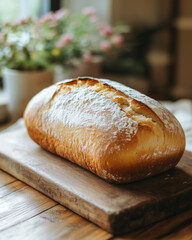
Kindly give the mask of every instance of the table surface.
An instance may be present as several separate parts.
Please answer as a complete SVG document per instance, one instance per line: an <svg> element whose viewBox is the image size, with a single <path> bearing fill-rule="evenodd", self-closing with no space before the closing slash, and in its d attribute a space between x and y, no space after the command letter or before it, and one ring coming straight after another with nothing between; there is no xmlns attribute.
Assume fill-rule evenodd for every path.
<svg viewBox="0 0 192 240"><path fill-rule="evenodd" d="M189 209L181 213L168 218L164 220L133 232L128 233L120 236L114 236L76 214L27 185L6 173L0 170L0 240L9 239L26 239L24 240L33 239L43 240L56 239L96 239L100 240L105 239L166 239L192 239L192 209ZM0 130L1 130L11 124L8 124L0 126Z"/></svg>

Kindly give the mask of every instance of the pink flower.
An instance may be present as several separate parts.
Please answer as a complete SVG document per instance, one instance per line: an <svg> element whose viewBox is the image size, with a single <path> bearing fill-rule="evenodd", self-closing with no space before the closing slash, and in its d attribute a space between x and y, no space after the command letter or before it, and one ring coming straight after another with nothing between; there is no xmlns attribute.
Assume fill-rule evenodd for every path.
<svg viewBox="0 0 192 240"><path fill-rule="evenodd" d="M122 35L114 35L111 39L112 42L115 46L120 47L122 45L123 39Z"/></svg>
<svg viewBox="0 0 192 240"><path fill-rule="evenodd" d="M61 9L55 12L55 17L57 20L63 17L64 16L69 16L70 15L70 11L67 9Z"/></svg>
<svg viewBox="0 0 192 240"><path fill-rule="evenodd" d="M99 29L100 29L100 31L101 35L107 37L107 36L111 36L111 35L113 31L111 26L107 25L103 25L105 24L101 25Z"/></svg>
<svg viewBox="0 0 192 240"><path fill-rule="evenodd" d="M30 16L27 16L29 17L23 18L21 19L16 22L17 25L23 25L31 21L32 20Z"/></svg>
<svg viewBox="0 0 192 240"><path fill-rule="evenodd" d="M68 34L63 34L60 39L56 42L55 46L58 48L63 48L72 41L73 38L72 35L67 33Z"/></svg>
<svg viewBox="0 0 192 240"><path fill-rule="evenodd" d="M50 12L40 18L38 22L41 23L45 23L50 22L54 20L55 20L55 16L53 12Z"/></svg>
<svg viewBox="0 0 192 240"><path fill-rule="evenodd" d="M83 55L83 59L85 63L92 63L92 57L90 53L86 53Z"/></svg>
<svg viewBox="0 0 192 240"><path fill-rule="evenodd" d="M102 41L101 44L101 49L106 52L110 50L111 46L109 42L107 41Z"/></svg>
<svg viewBox="0 0 192 240"><path fill-rule="evenodd" d="M17 23L17 25L24 25L26 23L26 19L20 19Z"/></svg>
<svg viewBox="0 0 192 240"><path fill-rule="evenodd" d="M90 6L91 7L85 7L82 11L83 14L89 16L94 16L96 12L96 9L95 8Z"/></svg>

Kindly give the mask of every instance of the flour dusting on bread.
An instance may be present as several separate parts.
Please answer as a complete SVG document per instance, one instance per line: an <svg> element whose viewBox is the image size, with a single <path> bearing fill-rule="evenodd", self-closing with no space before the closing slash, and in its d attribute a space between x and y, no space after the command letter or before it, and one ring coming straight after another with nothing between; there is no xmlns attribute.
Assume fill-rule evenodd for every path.
<svg viewBox="0 0 192 240"><path fill-rule="evenodd" d="M50 108L44 112L43 117L48 119L53 125L59 123L57 122L64 124L68 127L76 129L81 127L97 129L110 133L110 137L116 138L118 134L124 133L127 141L130 141L137 131L138 123L130 118L128 118L126 114L118 105L108 98L96 92L92 91L87 88L83 87L79 87L70 91L63 95L62 92L55 97L52 103Z"/></svg>

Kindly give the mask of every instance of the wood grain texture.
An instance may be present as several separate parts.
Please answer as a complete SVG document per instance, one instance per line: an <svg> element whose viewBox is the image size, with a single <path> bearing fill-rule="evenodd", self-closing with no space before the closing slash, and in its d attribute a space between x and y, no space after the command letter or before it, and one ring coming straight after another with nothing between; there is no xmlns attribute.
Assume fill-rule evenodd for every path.
<svg viewBox="0 0 192 240"><path fill-rule="evenodd" d="M1 236L6 239L10 239L19 240L19 239L32 240L36 239L40 240L64 239L89 239L100 240L109 239L112 235L99 228L95 225L89 222L60 205L58 205L30 219L20 223L15 226L11 227L4 231L0 232ZM18 232L16 237L15 232Z"/></svg>
<svg viewBox="0 0 192 240"><path fill-rule="evenodd" d="M95 225L89 222L60 205L56 205L36 215L15 224L0 232L0 240L19 240L21 239L32 240L36 239L41 240L64 239L72 239L77 240L86 239L103 240L110 239L119 240L128 239L141 240L139 239L146 240L163 239L170 240L172 239L177 240L182 240L191 239L192 233L192 209L190 209L181 213L168 218L162 221L140 229L136 231L124 235L118 236L113 236L99 228ZM14 192L27 185L19 181L17 181L12 183L8 184L1 188L0 190L4 189L4 191L0 193L6 193L11 194L12 200L10 203L10 208L15 209L11 207L14 202L14 195L10 192ZM28 193L23 191L18 194L25 195ZM3 177L6 177L7 173L4 173ZM34 191L33 189L30 190ZM26 204L25 202L22 203ZM1 219L0 224L1 226Z"/></svg>
<svg viewBox="0 0 192 240"><path fill-rule="evenodd" d="M29 139L24 128L24 127L16 131L7 133L0 136L0 140L2 144L0 147L0 167L35 188L62 204L95 223L106 230L115 233L123 233L152 223L183 210L192 206L191 197L192 199L192 155L186 153L177 168L163 174L138 182L121 186L108 183L87 171L65 160L51 154L45 151Z"/></svg>
<svg viewBox="0 0 192 240"><path fill-rule="evenodd" d="M14 178L14 177L7 174L1 170L0 171L0 188L3 186L15 181L17 180Z"/></svg>
<svg viewBox="0 0 192 240"><path fill-rule="evenodd" d="M50 201L54 203L53 206L43 204L45 208L45 210L41 212L38 211L42 201L42 198L47 199L47 198L38 192L33 189L29 187L24 183L18 180L9 183L5 180L13 178L8 174L0 170L0 183L2 187L0 189L0 195L1 203L7 202L7 208L11 210L9 211L4 212L4 217L0 217L0 225L1 227L5 220L9 221L10 211L17 213L14 219L14 225L13 222L5 228L0 229L0 239L3 240L7 239L11 240L12 239L17 240L23 239L27 240L42 239L50 240L55 239L90 239L89 236L93 239L98 239L98 240L110 238L112 235L99 228L95 225L75 214L62 206L51 200ZM17 208L15 204L21 209L25 212L27 204L34 207L38 210L35 215L27 216L30 218L23 218L21 222L22 210L19 215ZM23 199L18 205L17 198ZM30 197L35 193L36 199ZM4 197L9 195L9 201ZM29 191L23 191L26 187ZM17 197L16 198L14 193L16 193Z"/></svg>
<svg viewBox="0 0 192 240"><path fill-rule="evenodd" d="M31 187L24 185L24 186L17 190L5 196L0 198L0 231L4 230L10 227L34 216L46 210L51 207L56 205L58 203L56 203L50 199L31 188Z"/></svg>
<svg viewBox="0 0 192 240"><path fill-rule="evenodd" d="M4 186L0 188L0 198L1 198L10 194L19 190L20 189L25 187L26 185L22 182L15 180L15 181L5 185ZM2 182L1 179L0 182Z"/></svg>

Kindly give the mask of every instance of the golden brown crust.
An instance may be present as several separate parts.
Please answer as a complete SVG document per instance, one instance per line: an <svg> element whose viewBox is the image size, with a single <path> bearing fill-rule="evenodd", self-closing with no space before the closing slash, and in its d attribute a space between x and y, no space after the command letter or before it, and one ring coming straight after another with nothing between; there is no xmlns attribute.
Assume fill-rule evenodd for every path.
<svg viewBox="0 0 192 240"><path fill-rule="evenodd" d="M124 183L137 180L168 170L176 165L184 152L185 144L185 138L183 130L175 117L155 101L141 94L136 91L122 85L108 80L88 78L79 78L77 79L67 80L54 85L44 90L33 98L27 107L24 114L25 123L29 134L32 139L42 147L67 159L91 171L101 177L111 182Z"/></svg>

